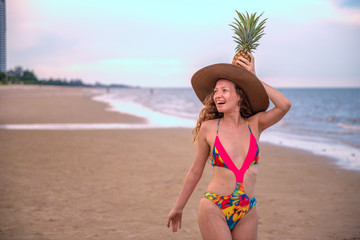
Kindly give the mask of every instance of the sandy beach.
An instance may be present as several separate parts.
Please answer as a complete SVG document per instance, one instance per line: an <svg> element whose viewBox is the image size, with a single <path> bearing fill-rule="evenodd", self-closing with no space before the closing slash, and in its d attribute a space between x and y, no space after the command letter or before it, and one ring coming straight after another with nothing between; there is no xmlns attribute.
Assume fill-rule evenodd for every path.
<svg viewBox="0 0 360 240"><path fill-rule="evenodd" d="M212 175L212 167L208 164L203 177L184 210L183 229L174 234L166 226L167 216L180 191L187 172L193 160L196 148L191 142L191 129L181 128L164 129L88 130L0 130L0 239L18 240L25 239L107 239L202 239L197 224L197 209L199 201ZM261 154L256 192L259 214L259 240L276 239L288 239L321 240L330 239L349 240L360 239L360 173L342 169L335 165L333 160L304 151L268 144L260 143ZM61 123L144 123L144 119L124 114L106 111L106 104L90 100L93 95L88 89L52 87L22 86L0 86L0 124Z"/></svg>

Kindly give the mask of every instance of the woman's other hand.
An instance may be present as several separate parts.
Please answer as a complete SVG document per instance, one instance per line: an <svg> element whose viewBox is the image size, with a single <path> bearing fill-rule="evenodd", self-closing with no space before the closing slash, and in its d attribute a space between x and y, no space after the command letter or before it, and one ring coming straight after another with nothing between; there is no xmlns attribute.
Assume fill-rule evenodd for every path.
<svg viewBox="0 0 360 240"><path fill-rule="evenodd" d="M168 216L168 218L167 227L170 228L170 224L172 227L172 232L177 232L178 229L181 229L182 214L182 210L180 210L173 208L170 212Z"/></svg>

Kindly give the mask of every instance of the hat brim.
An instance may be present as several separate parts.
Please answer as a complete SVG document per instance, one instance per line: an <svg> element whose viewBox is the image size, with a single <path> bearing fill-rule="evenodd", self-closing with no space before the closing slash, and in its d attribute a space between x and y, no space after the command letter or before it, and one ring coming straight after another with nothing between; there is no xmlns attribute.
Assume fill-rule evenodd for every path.
<svg viewBox="0 0 360 240"><path fill-rule="evenodd" d="M212 92L215 86L217 80L222 79L226 79L232 81L245 91L249 101L251 109L254 114L258 112L264 111L268 108L269 104L269 100L268 96L264 87L258 78L253 74L244 68L238 65L223 63L216 64L210 65L199 70L192 76L191 83L194 90L197 96L202 103L204 103L205 98Z"/></svg>

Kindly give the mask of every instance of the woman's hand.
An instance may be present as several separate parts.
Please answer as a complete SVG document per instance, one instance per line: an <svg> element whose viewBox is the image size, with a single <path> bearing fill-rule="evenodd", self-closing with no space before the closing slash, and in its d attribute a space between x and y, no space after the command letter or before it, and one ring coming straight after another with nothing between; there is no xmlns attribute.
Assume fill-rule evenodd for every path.
<svg viewBox="0 0 360 240"><path fill-rule="evenodd" d="M251 62L249 62L246 58L240 57L239 56L237 61L236 59L236 62L239 66L240 65L246 69L251 72L255 75L256 75L255 70L255 61L253 56L249 51L248 55L250 56Z"/></svg>
<svg viewBox="0 0 360 240"><path fill-rule="evenodd" d="M167 227L169 228L171 224L172 226L172 232L177 232L178 228L181 229L182 211L183 210L180 210L173 208L170 212L168 216L168 218Z"/></svg>

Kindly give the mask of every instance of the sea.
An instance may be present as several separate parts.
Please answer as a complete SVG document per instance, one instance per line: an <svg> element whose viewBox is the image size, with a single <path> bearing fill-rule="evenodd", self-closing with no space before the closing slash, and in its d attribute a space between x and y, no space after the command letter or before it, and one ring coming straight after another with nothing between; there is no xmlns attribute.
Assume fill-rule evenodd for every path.
<svg viewBox="0 0 360 240"><path fill-rule="evenodd" d="M329 157L340 167L360 172L360 88L319 88L297 89L279 89L292 103L291 109L282 120L262 133L259 141L306 150L318 155L323 155ZM116 111L142 117L148 121L144 124L125 124L122 128L147 128L176 127L193 128L199 113L203 106L191 88L112 88L99 90L93 100L109 103L109 111ZM274 107L271 103L269 108Z"/></svg>

